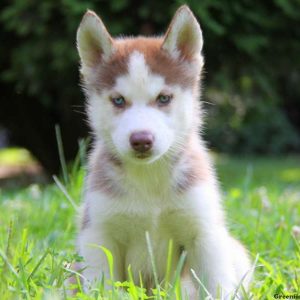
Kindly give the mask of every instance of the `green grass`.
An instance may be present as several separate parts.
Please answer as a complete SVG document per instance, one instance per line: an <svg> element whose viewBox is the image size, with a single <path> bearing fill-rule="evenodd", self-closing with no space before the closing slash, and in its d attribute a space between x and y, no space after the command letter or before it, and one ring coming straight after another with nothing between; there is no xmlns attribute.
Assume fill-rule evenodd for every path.
<svg viewBox="0 0 300 300"><path fill-rule="evenodd" d="M5 149L0 149L0 166L16 166L14 165L20 166L24 166L29 164L33 164L34 160L31 155L26 149L20 148L3 148Z"/></svg>
<svg viewBox="0 0 300 300"><path fill-rule="evenodd" d="M259 254L254 280L248 298L257 299L273 299L275 293L293 294L300 291L300 232L297 236L297 229L300 224L300 157L260 158L232 158L220 155L216 157L218 172L224 195L224 202L231 232L242 241L250 251L253 259ZM69 263L79 259L74 251L75 227L75 210L71 202L79 203L81 195L81 187L84 175L82 170L78 171L77 163L68 175L67 191L69 200L55 184L43 187L33 185L26 189L10 191L0 190L0 299L66 299L64 292L64 279L70 275L66 268ZM124 283L116 283L113 291L92 291L90 295L78 294L76 299L138 299L139 295L144 294L141 288L134 286L129 275L129 281ZM165 285L157 286L151 299L181 299L179 285L175 283L173 288L166 290Z"/></svg>

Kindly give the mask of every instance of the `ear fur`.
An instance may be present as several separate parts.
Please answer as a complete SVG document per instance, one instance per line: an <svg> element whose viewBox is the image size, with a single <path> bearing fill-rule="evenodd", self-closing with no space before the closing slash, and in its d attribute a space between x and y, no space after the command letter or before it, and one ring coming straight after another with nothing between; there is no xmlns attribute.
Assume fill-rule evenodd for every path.
<svg viewBox="0 0 300 300"><path fill-rule="evenodd" d="M192 60L200 57L201 51L203 44L202 32L200 26L198 22L191 11L187 5L182 5L176 12L171 22L167 31L163 42L162 49L168 51L171 56L175 58L182 57L183 59Z"/></svg>
<svg viewBox="0 0 300 300"><path fill-rule="evenodd" d="M92 67L97 64L104 60L108 59L113 52L113 40L104 25L100 18L92 11L88 10L83 17L83 18L77 31L77 47L79 54L81 60L82 68L88 67Z"/></svg>

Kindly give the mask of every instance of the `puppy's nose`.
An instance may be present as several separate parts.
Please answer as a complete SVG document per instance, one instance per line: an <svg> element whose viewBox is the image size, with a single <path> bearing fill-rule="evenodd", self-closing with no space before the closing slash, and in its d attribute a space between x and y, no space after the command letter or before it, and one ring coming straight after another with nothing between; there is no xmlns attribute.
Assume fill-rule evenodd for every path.
<svg viewBox="0 0 300 300"><path fill-rule="evenodd" d="M154 137L152 133L148 131L138 131L140 132L135 132L131 134L130 139L130 143L133 149L138 152L143 153L144 153L151 149L153 145L154 139Z"/></svg>

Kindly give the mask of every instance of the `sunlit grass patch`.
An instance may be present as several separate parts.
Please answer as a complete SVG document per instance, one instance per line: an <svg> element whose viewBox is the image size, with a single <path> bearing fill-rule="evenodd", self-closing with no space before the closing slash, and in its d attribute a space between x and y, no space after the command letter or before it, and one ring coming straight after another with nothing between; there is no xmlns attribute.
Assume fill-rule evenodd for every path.
<svg viewBox="0 0 300 300"><path fill-rule="evenodd" d="M17 166L15 165L22 166L27 165L37 161L33 158L29 151L23 148L3 148L5 149L0 149L0 166Z"/></svg>
<svg viewBox="0 0 300 300"><path fill-rule="evenodd" d="M297 168L289 168L282 171L280 175L283 181L284 180L286 182L294 182L299 183L300 181L300 166Z"/></svg>

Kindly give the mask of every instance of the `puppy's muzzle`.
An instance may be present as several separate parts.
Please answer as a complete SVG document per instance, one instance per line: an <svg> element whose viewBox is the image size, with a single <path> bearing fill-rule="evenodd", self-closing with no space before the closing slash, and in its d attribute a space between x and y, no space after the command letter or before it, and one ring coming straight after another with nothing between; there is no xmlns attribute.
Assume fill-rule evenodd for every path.
<svg viewBox="0 0 300 300"><path fill-rule="evenodd" d="M154 141L154 137L152 133L148 131L139 131L131 134L130 138L130 142L131 146L138 156L139 157L145 157L150 155L150 150L152 149Z"/></svg>

